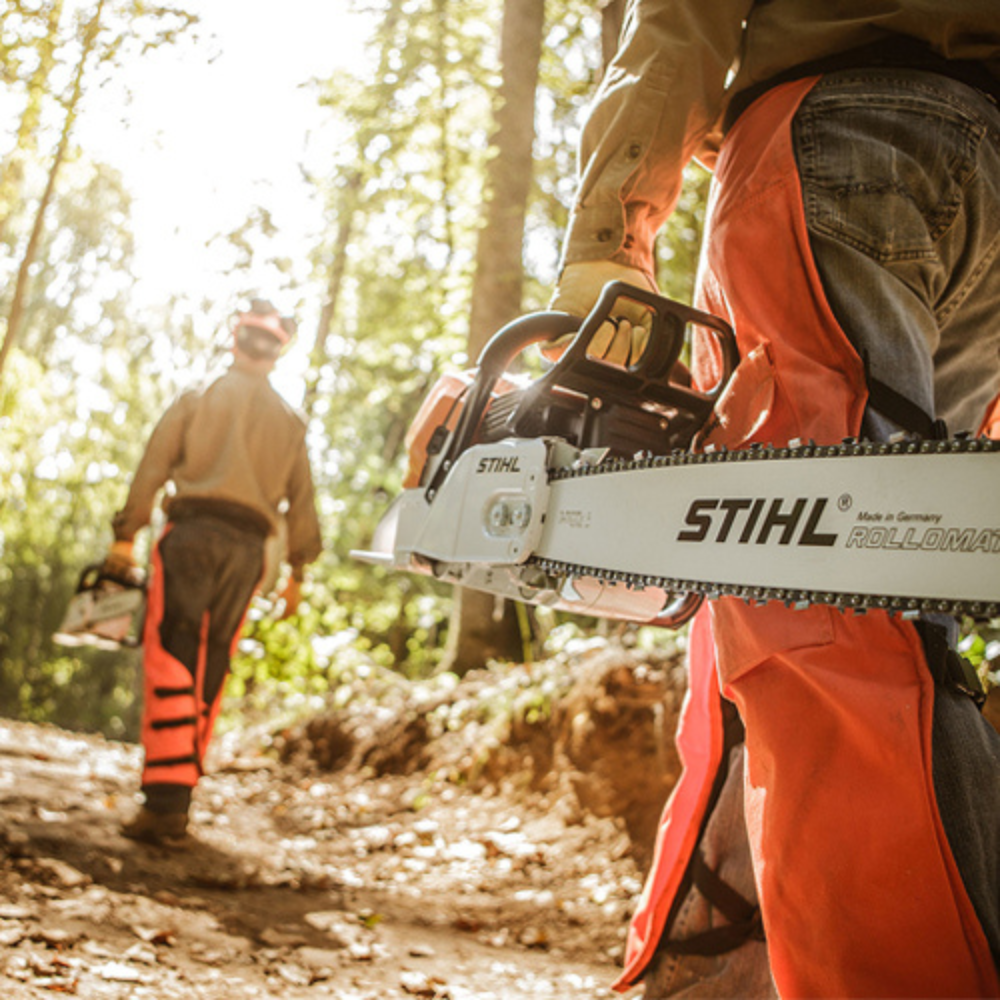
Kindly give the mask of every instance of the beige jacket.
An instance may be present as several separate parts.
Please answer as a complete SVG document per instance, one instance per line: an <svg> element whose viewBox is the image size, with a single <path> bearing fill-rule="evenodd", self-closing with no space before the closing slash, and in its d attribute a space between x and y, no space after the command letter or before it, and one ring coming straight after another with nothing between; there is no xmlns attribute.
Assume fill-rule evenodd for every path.
<svg viewBox="0 0 1000 1000"><path fill-rule="evenodd" d="M728 102L734 95L797 65L898 35L920 39L945 58L982 60L993 77L1000 78L1000 0L708 0L629 0L619 51L601 83L582 135L580 154L580 182L564 249L564 263L609 259L651 273L654 236L678 201L684 166L694 157L711 169L721 141L721 122Z"/></svg>
<svg viewBox="0 0 1000 1000"><path fill-rule="evenodd" d="M248 373L234 366L224 375L206 387L185 392L168 408L155 428L134 477L124 508L116 515L113 524L117 539L131 539L138 529L149 523L156 494L170 481L176 490L169 503L184 501L215 501L250 512L251 519L276 531L282 507L287 500L288 562L296 569L316 559L322 548L311 474L305 442L306 428L302 419L271 386L265 376Z"/></svg>

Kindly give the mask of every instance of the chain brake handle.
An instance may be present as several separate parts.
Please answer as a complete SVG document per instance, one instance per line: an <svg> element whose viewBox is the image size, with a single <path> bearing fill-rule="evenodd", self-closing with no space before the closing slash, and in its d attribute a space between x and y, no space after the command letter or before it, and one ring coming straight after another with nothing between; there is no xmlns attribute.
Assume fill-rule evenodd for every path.
<svg viewBox="0 0 1000 1000"><path fill-rule="evenodd" d="M582 320L567 313L549 311L527 314L509 323L496 332L481 351L477 363L477 373L466 398L454 432L450 437L443 456L427 487L427 499L431 500L458 456L472 444L495 387L514 359L530 346L578 332Z"/></svg>

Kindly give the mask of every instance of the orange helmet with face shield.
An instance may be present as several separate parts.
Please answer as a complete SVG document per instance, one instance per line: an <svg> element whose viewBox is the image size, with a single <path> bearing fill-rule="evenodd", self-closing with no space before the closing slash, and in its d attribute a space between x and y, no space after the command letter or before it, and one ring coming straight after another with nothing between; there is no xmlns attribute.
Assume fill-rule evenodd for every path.
<svg viewBox="0 0 1000 1000"><path fill-rule="evenodd" d="M261 299L254 299L248 312L237 313L233 327L234 347L251 358L259 360L267 359L276 360L296 332L296 322L290 317L282 317L269 301Z"/></svg>

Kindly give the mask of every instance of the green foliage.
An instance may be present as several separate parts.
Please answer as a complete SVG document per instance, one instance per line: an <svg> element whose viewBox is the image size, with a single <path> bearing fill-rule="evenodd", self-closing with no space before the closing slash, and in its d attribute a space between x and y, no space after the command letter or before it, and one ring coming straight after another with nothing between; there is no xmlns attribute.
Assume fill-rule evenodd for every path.
<svg viewBox="0 0 1000 1000"><path fill-rule="evenodd" d="M317 179L329 207L331 243L318 247L313 255L320 277L340 265L345 275L324 356L315 358L316 401L311 413L314 439L320 443L314 464L329 550L312 574L327 612L321 630L347 627L356 633L355 644L380 662L413 673L428 672L439 660L451 595L433 582L392 576L350 560L351 548L366 547L389 498L399 491L405 464L404 436L424 396L445 367L464 367L471 275L495 61L494 40L486 28L498 6L492 1L425 0L407 4L389 3L371 42L374 76L360 80L340 74L320 88L320 101L331 113L331 128L346 136L330 179ZM350 221L356 235L348 247L338 249L333 238Z"/></svg>
<svg viewBox="0 0 1000 1000"><path fill-rule="evenodd" d="M986 622L967 619L963 621L962 636L958 646L959 653L972 663L976 669L987 691L992 687L1000 687L1000 618Z"/></svg>
<svg viewBox="0 0 1000 1000"><path fill-rule="evenodd" d="M557 264L575 190L577 175L576 149L585 110L594 93L602 71L600 26L592 0L571 0L548 5L537 99L534 189L526 223L526 267L525 306L528 311L544 308L550 297L557 274Z"/></svg>
<svg viewBox="0 0 1000 1000"><path fill-rule="evenodd" d="M22 345L11 354L0 388L0 664L0 710L8 714L118 735L136 735L138 654L87 650L66 651L51 642L83 567L102 558L111 539L110 518L123 501L128 478L154 422L182 382L190 378L197 338L190 328L169 319L173 304L166 304L150 326L131 316L133 239L128 224L130 206L119 173L78 155L69 165L50 215L31 290ZM168 342L161 341L161 323L176 330ZM0 269L10 266L10 258L0 257Z"/></svg>
<svg viewBox="0 0 1000 1000"><path fill-rule="evenodd" d="M134 248L132 235L127 226L131 204L118 172L79 156L65 166L60 194L49 215L43 242L38 255L26 313L26 322L18 343L24 352L47 368L97 366L103 362L101 354L109 338L121 340L133 281L131 270ZM7 312L13 282L8 281L0 292L0 310ZM0 260L0 273L9 278L16 261L11 256ZM81 356L81 347L94 353Z"/></svg>
<svg viewBox="0 0 1000 1000"><path fill-rule="evenodd" d="M685 170L684 183L677 206L658 236L656 244L658 286L664 295L685 303L692 303L698 259L702 241L711 173L693 162Z"/></svg>
<svg viewBox="0 0 1000 1000"><path fill-rule="evenodd" d="M0 241L15 252L22 234L8 229L12 222L24 229L35 208L55 159L54 153L64 129L68 135L79 112L78 99L99 91L120 73L124 61L159 47L172 44L198 22L193 14L169 4L151 4L143 0L100 0L92 4L67 3L63 0L16 0L0 9L0 67L5 87L5 102L1 113L11 126L1 132L14 140L0 145Z"/></svg>
<svg viewBox="0 0 1000 1000"><path fill-rule="evenodd" d="M89 650L71 653L56 648L50 638L61 620L81 569L105 549L111 537L107 527L119 489L117 461L136 459L125 446L104 453L102 424L114 426L115 412L88 411L65 377L46 378L39 365L16 352L12 357L12 389L5 394L0 415L2 442L0 449L0 480L5 484L0 500L0 697L4 712L36 720L58 719L68 725L120 734L134 728L134 657Z"/></svg>
<svg viewBox="0 0 1000 1000"><path fill-rule="evenodd" d="M443 371L467 367L468 322L484 173L499 71L496 32L503 0L365 0L379 16L369 44L370 71L354 76L340 73L315 85L333 150L327 173L313 177L327 236L293 263L270 252L279 228L268 205L247 205L246 223L217 238L230 251L234 280L243 281L249 264L271 259L278 284L298 301L326 301L333 319L310 355L309 440L326 551L311 570L300 615L280 622L266 594L255 602L228 689L245 705L273 712L276 705L307 707L339 692L341 679L363 670L390 670L421 678L438 670L448 625L452 592L428 578L386 572L351 559L350 550L367 547L390 498L398 494L406 468L405 433L426 393ZM97 164L82 150L73 150L63 168L32 272L22 334L0 385L0 712L136 736L136 655L62 650L50 642L82 567L101 557L110 539L108 521L118 507L152 426L176 390L212 373L215 303L169 302L139 315L134 302L130 192L113 164ZM62 100L81 28L58 0L19 0L0 12L0 65L14 102L15 146L0 146L0 309L3 315L62 116ZM581 116L601 70L597 7L589 0L549 3L538 104L535 177L525 239L525 308L542 308L549 297L575 180L575 148ZM173 40L195 20L179 9L132 0L106 0L82 108L134 53ZM677 298L689 289L702 219L703 179L695 177L660 245L661 282ZM497 695L509 711L526 718L547 711L536 687ZM552 641L570 642L566 628L586 637L594 622L558 623Z"/></svg>

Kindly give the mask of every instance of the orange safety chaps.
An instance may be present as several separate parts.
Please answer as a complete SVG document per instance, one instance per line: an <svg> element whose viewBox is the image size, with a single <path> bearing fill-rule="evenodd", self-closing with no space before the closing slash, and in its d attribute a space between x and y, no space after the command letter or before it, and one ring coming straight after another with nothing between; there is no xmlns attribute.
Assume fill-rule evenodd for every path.
<svg viewBox="0 0 1000 1000"><path fill-rule="evenodd" d="M181 526L169 523L153 549L144 635L144 707L140 736L146 754L141 784L153 811L185 810L191 791L203 773L204 759L220 708L224 679L241 633L249 601L260 575L262 541L239 535L226 525L211 524L200 537L197 525L186 522ZM174 558L173 566L165 566L164 550L182 533L190 537ZM232 593L220 604L218 579Z"/></svg>

